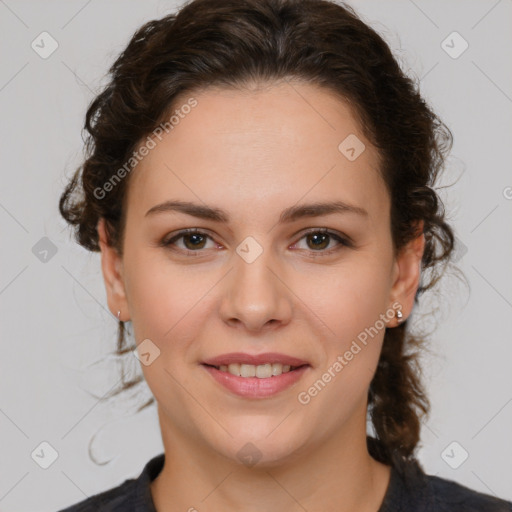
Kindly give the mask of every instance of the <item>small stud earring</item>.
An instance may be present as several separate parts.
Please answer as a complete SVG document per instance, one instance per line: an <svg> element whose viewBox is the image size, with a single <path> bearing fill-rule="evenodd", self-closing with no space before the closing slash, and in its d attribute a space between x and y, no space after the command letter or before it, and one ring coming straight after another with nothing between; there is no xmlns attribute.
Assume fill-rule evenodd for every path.
<svg viewBox="0 0 512 512"><path fill-rule="evenodd" d="M401 310L400 309L396 311L396 317L398 321L399 324L402 321L403 315Z"/></svg>
<svg viewBox="0 0 512 512"><path fill-rule="evenodd" d="M118 320L120 320L120 314L121 314L120 310L118 310L117 315Z"/></svg>

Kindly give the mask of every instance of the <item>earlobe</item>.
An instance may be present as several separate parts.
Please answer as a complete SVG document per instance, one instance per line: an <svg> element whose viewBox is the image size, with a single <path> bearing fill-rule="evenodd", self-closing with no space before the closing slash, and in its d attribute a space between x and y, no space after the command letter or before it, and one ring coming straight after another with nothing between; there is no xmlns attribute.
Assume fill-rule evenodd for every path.
<svg viewBox="0 0 512 512"><path fill-rule="evenodd" d="M97 228L101 253L101 264L107 297L108 306L113 315L117 317L117 312L121 310L121 316L128 311L122 271L123 267L122 263L122 259L115 248L110 245L107 236L105 223L105 219L102 218L98 221Z"/></svg>
<svg viewBox="0 0 512 512"><path fill-rule="evenodd" d="M402 322L406 320L411 313L414 303L414 299L420 282L421 274L421 263L425 247L425 238L423 232L423 222L422 220L418 230L420 234L400 250L395 262L395 278L391 292L391 302L397 302L401 304L402 316ZM396 321L397 326L400 322Z"/></svg>

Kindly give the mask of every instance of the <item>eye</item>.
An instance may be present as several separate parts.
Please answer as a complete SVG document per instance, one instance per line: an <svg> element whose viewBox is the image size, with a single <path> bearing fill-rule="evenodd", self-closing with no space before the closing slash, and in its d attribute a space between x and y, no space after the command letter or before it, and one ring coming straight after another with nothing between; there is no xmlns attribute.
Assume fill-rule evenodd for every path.
<svg viewBox="0 0 512 512"><path fill-rule="evenodd" d="M196 252L204 248L206 238L213 240L208 234L196 229L187 229L181 231L174 236L167 240L162 241L162 245L170 248L174 250L176 246L179 250L183 250L189 253ZM185 247L177 247L176 243L179 239L183 239Z"/></svg>
<svg viewBox="0 0 512 512"><path fill-rule="evenodd" d="M314 228L302 235L301 240L306 238L306 243L311 242L308 248L304 249L315 255L328 255L343 247L351 247L353 245L349 239L337 233L324 228ZM197 229L187 229L179 232L170 238L162 240L161 245L172 250L184 251L186 254L199 253L203 249L207 248L205 246L207 239L213 240L211 236L204 232ZM336 247L325 250L332 240L338 242ZM183 238L184 247L180 247L176 242ZM308 249L313 246L313 250Z"/></svg>
<svg viewBox="0 0 512 512"><path fill-rule="evenodd" d="M340 246L351 247L352 243L346 238L337 233L324 228L316 228L309 231L302 236L300 240L305 239L308 246L305 250L308 250L316 256L316 252L320 255L328 255L340 249ZM325 250L333 239L338 243L336 247ZM313 250L309 250L311 247Z"/></svg>

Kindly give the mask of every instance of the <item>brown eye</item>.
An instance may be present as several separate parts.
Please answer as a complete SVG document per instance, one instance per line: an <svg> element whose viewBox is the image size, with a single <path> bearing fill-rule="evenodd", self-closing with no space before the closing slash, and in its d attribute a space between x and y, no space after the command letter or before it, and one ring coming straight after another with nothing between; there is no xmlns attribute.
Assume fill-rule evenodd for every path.
<svg viewBox="0 0 512 512"><path fill-rule="evenodd" d="M198 234L184 234L186 235L182 235L183 241L184 239L184 244L186 248L191 250L203 248L205 240L205 236Z"/></svg>
<svg viewBox="0 0 512 512"><path fill-rule="evenodd" d="M306 239L306 246L305 250L316 256L328 255L344 247L352 247L352 243L346 238L335 232L325 229L313 229L302 236L301 240ZM181 231L172 237L161 242L162 246L178 252L181 251L187 254L197 253L201 253L203 249L208 249L206 246L208 239L214 242L211 236L204 232L194 229L188 229ZM180 247L178 243L182 238L184 246ZM333 241L338 242L333 245Z"/></svg>
<svg viewBox="0 0 512 512"><path fill-rule="evenodd" d="M325 233L314 233L306 235L306 239L311 242L314 249L326 249L329 244L330 239L330 235Z"/></svg>
<svg viewBox="0 0 512 512"><path fill-rule="evenodd" d="M171 238L162 242L162 246L171 248L172 249L182 250L192 252L199 252L199 250L204 249L207 239L211 239L211 237L205 233L198 230L191 229L182 231ZM179 247L176 243L179 239L183 239L183 247Z"/></svg>
<svg viewBox="0 0 512 512"><path fill-rule="evenodd" d="M318 253L319 256L325 254L327 255L344 247L351 247L352 245L350 241L336 233L326 229L316 229L308 232L300 239L306 239L306 249L311 253ZM338 242L332 246L332 241Z"/></svg>

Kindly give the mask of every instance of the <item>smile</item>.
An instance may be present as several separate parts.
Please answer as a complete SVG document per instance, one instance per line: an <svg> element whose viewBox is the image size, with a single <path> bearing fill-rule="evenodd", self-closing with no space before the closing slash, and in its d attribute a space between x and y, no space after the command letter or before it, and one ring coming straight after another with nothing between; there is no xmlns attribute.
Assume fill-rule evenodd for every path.
<svg viewBox="0 0 512 512"><path fill-rule="evenodd" d="M235 363L228 364L217 367L212 365L204 364L201 365L210 375L216 382L233 394L245 398L269 398L289 388L298 382L311 367L307 363L301 366L295 367L278 363L269 363L255 366Z"/></svg>
<svg viewBox="0 0 512 512"><path fill-rule="evenodd" d="M277 376L299 368L299 366L284 365L280 363L268 363L257 365L233 363L228 365L213 366L218 370L229 373L233 375L245 378L253 377L262 378L268 378Z"/></svg>

